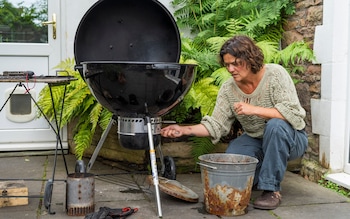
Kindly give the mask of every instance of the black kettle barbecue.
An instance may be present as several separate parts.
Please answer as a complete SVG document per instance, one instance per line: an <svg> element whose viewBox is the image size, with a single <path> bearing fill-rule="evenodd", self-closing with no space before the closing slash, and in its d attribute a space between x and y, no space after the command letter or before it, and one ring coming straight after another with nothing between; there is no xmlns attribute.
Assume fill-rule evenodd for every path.
<svg viewBox="0 0 350 219"><path fill-rule="evenodd" d="M158 190L158 177L155 163L154 144L160 146L160 132L162 121L161 117L173 109L176 105L180 103L189 90L195 78L195 65L187 64L179 64L181 45L179 30L172 15L162 4L155 0L99 0L84 15L77 29L74 42L74 50L76 67L85 81L98 102L113 113L113 120L118 121L118 137L122 146L131 149L149 149L150 153L152 172L156 189L159 216L161 216L161 211ZM95 152L101 147L113 122L112 120L102 136ZM86 169L89 170L97 154L94 153Z"/></svg>

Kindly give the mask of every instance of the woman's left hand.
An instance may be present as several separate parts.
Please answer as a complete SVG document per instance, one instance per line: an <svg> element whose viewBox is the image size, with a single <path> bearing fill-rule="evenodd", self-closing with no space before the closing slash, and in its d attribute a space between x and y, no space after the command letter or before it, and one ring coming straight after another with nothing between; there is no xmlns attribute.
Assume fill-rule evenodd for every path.
<svg viewBox="0 0 350 219"><path fill-rule="evenodd" d="M252 115L254 111L255 107L255 106L245 102L238 102L234 103L234 108L235 112L239 115Z"/></svg>

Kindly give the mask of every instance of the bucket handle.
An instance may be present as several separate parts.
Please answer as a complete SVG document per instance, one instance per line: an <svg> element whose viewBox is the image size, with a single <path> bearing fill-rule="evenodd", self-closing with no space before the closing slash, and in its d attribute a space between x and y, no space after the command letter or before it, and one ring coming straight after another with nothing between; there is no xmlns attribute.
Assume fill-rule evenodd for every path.
<svg viewBox="0 0 350 219"><path fill-rule="evenodd" d="M213 169L217 169L217 167L213 166L212 166L198 162L196 163L199 164L199 165Z"/></svg>

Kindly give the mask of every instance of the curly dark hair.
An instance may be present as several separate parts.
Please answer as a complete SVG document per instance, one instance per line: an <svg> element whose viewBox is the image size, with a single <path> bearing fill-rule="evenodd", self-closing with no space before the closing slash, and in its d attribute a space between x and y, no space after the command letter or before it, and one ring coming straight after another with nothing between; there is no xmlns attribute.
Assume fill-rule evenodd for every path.
<svg viewBox="0 0 350 219"><path fill-rule="evenodd" d="M257 46L256 45L252 39L247 36L242 35L238 35L231 38L224 43L220 50L220 61L223 66L224 64L223 57L225 54L229 54L246 63L246 67L251 69L251 71L255 74L263 67L264 61L264 56L261 49Z"/></svg>

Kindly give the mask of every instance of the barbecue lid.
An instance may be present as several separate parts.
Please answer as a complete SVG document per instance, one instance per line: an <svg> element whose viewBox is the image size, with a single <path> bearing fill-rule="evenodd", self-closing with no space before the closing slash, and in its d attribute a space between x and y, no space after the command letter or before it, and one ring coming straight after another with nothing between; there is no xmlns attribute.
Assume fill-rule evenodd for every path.
<svg viewBox="0 0 350 219"><path fill-rule="evenodd" d="M81 20L76 32L74 43L74 49L76 64L86 61L132 61L155 62L178 62L181 50L181 46L179 30L173 17L170 13L162 4L155 0L100 0L91 7L85 14Z"/></svg>
<svg viewBox="0 0 350 219"><path fill-rule="evenodd" d="M163 192L169 195L182 200L195 203L199 201L199 197L197 193L185 186L176 180L171 180L164 177L158 177L159 185L159 189ZM151 184L153 185L153 176L148 176L147 181Z"/></svg>

